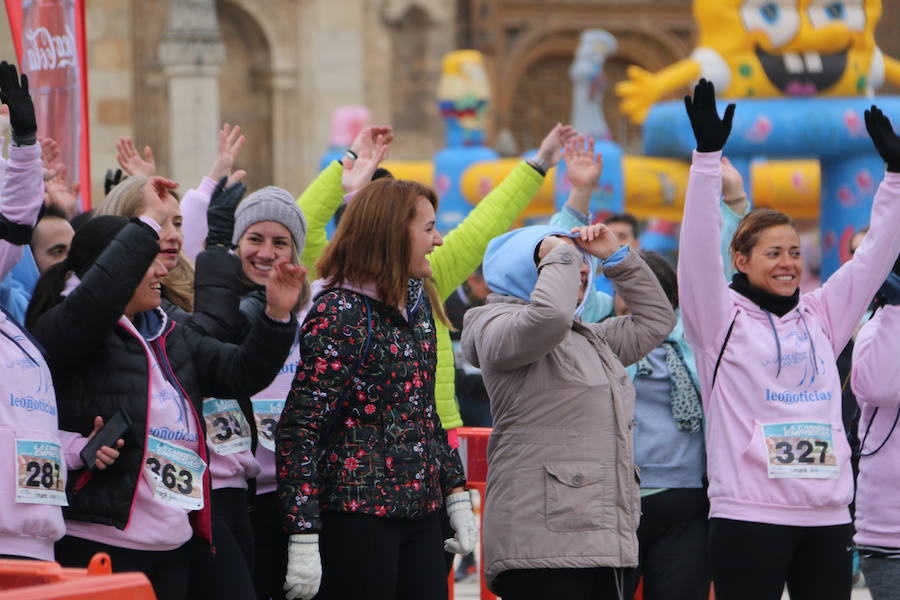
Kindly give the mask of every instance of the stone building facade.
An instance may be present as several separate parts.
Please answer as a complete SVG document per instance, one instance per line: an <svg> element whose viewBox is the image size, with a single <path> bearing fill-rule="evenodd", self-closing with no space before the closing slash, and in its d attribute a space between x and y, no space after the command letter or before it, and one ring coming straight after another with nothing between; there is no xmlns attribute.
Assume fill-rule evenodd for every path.
<svg viewBox="0 0 900 600"><path fill-rule="evenodd" d="M104 170L115 165L115 141L124 134L154 148L160 172L179 179L185 188L194 185L214 158L217 122L241 123L249 136L239 166L247 170L250 189L273 182L298 194L315 173L319 157L327 146L331 111L343 103L368 105L377 122L391 122L398 131L392 158L426 158L443 146L443 128L434 99L444 52L468 46L484 52L493 92L489 134L510 130L520 151L535 146L553 123L569 119L572 92L567 72L582 29L604 28L618 37L619 51L606 62L610 85L622 79L628 63L655 71L689 54L695 42L690 0L93 0L87 2L93 187L100 194ZM900 2L886 0L878 38L886 54L900 58ZM639 131L618 114L616 97L608 89L604 102L613 137L631 151L639 149ZM13 57L5 22L0 30L0 52Z"/></svg>

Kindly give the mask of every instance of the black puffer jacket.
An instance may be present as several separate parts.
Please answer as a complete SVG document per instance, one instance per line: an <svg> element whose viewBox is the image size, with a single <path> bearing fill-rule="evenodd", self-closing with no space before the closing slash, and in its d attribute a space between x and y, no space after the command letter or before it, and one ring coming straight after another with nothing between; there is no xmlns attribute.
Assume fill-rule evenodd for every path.
<svg viewBox="0 0 900 600"><path fill-rule="evenodd" d="M239 310L242 289L240 284L241 268L240 259L219 245L198 253L195 266L194 295L194 312L190 313L163 297L161 306L171 320L222 341L237 341L245 336L236 337L239 331L245 334L249 326Z"/></svg>
<svg viewBox="0 0 900 600"><path fill-rule="evenodd" d="M67 519L99 523L125 529L142 470L149 398L149 364L142 343L118 322L135 289L158 252L158 244L151 230L142 224L130 223L117 236L74 290L64 301L40 317L33 328L34 336L43 344L56 387L60 429L89 434L96 414L108 418L123 406L134 421L118 461L105 471L74 473L69 476L69 506L64 513ZM168 322L161 337L149 342L164 370L168 361L179 387L189 397L196 414L202 414L202 397L238 397L252 395L269 384L286 359L297 327L295 319L284 324L262 317L254 321L249 334L239 346L220 342L179 324ZM194 525L196 534L209 539L208 469L205 482L206 504ZM205 440L200 440L201 455L205 460Z"/></svg>

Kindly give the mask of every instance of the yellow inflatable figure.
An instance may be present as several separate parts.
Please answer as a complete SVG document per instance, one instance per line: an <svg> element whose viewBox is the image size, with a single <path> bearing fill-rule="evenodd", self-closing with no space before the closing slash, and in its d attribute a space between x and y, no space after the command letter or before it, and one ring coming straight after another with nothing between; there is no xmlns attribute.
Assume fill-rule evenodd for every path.
<svg viewBox="0 0 900 600"><path fill-rule="evenodd" d="M860 96L870 94L886 81L900 86L900 61L884 56L876 44L874 33L882 12L882 0L694 0L693 11L699 30L698 46L691 56L655 74L636 66L628 67L629 80L617 84L616 92L622 98L621 109L634 123L642 123L653 104L701 77L711 80L724 98L836 96Z"/></svg>

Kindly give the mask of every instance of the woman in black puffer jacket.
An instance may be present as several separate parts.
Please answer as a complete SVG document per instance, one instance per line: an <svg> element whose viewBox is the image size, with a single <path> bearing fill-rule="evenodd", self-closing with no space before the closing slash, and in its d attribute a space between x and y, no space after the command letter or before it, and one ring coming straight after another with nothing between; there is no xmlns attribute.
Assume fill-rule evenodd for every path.
<svg viewBox="0 0 900 600"><path fill-rule="evenodd" d="M164 217L173 183L161 178L151 178L145 186L146 215L130 222L122 217L95 217L75 235L70 256L59 269L47 271L38 284L29 316L34 336L46 347L47 359L57 388L60 426L79 432L98 414L107 419L121 408L128 413L134 423L125 436L126 448L113 468L102 472L81 471L69 475L66 537L56 545L57 560L69 566L84 566L96 550L110 553L116 570L139 570L147 573L159 598L185 598L187 574L184 545L193 535L209 541L209 482L204 428L200 411L204 396L234 397L253 394L269 383L283 364L297 329L291 312L303 283L300 271L290 264L280 264L268 287L266 312L253 321L250 334L238 345L225 344L171 321L160 308L160 281L167 269L158 261L157 220Z"/></svg>

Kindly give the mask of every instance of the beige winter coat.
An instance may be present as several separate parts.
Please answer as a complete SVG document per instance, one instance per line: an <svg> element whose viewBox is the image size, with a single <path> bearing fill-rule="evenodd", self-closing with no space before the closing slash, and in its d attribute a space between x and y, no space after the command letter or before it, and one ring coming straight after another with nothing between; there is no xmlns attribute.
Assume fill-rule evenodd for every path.
<svg viewBox="0 0 900 600"><path fill-rule="evenodd" d="M638 476L633 460L632 428L635 391L624 368L661 344L675 325L675 313L652 272L637 252L629 252L624 260L605 271L629 307L631 315L589 325L574 317L583 258L573 246L558 245L540 262L538 281L529 302L508 296L490 295L485 306L467 311L461 340L468 361L481 367L490 400L494 426L488 448L488 471L484 519L485 576L490 587L499 573L509 569L616 567L637 566L638 556L636 533L640 515Z"/></svg>

